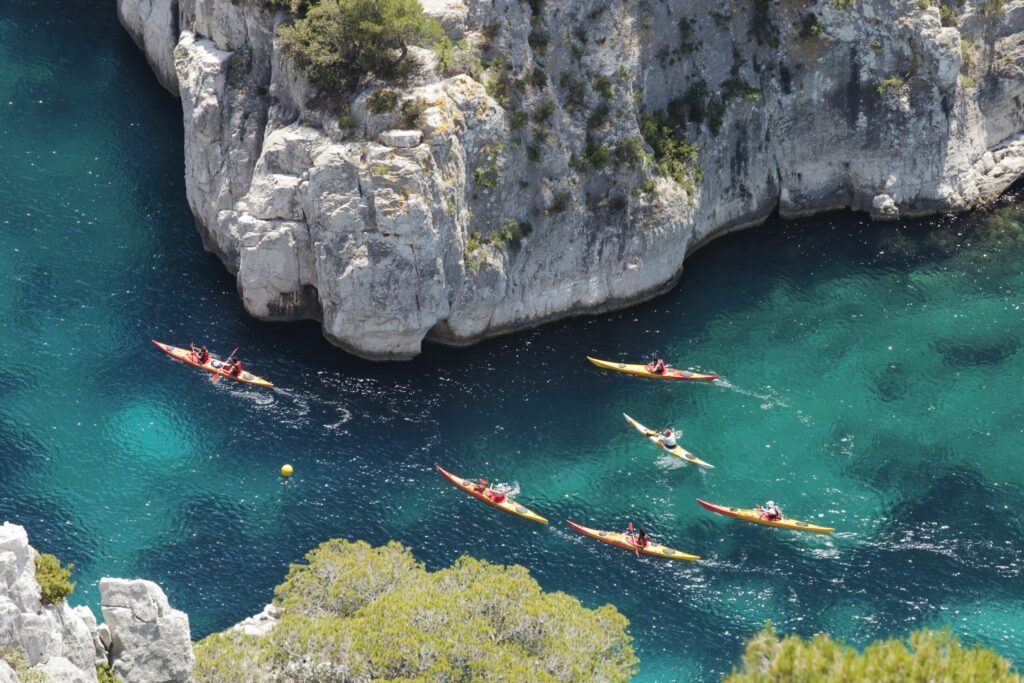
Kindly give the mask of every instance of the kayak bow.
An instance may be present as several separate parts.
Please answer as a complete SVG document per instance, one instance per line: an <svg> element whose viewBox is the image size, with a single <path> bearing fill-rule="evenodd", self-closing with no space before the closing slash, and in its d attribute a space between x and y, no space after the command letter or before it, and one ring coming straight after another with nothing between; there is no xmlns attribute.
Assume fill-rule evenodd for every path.
<svg viewBox="0 0 1024 683"><path fill-rule="evenodd" d="M698 561L701 557L689 554L652 542L645 547L638 546L629 535L619 532L604 531L592 529L566 519L567 524L580 534L602 541L623 549L661 558L694 561Z"/></svg>
<svg viewBox="0 0 1024 683"><path fill-rule="evenodd" d="M830 533L835 532L833 528L816 525L792 519L784 518L780 520L766 520L754 509L742 509L718 505L704 501L700 499L696 499L701 506L715 513L763 525L779 527L797 531L820 533Z"/></svg>
<svg viewBox="0 0 1024 683"><path fill-rule="evenodd" d="M624 418L638 431L645 436L658 447L664 451L687 462L703 468L714 468L714 466L698 458L688 451L677 444L675 448L670 449L664 446L662 438L655 430L650 429L639 423L628 415L623 413Z"/></svg>
<svg viewBox="0 0 1024 683"><path fill-rule="evenodd" d="M544 524L548 523L547 519L537 514L515 501L508 498L499 503L483 493L478 492L474 489L475 484L444 470L439 465L435 465L437 470L454 485L478 499L492 506L526 519Z"/></svg>
<svg viewBox="0 0 1024 683"><path fill-rule="evenodd" d="M269 388L274 386L271 382L243 370L241 374L237 376L231 374L224 370L224 362L212 357L204 364L200 364L191 350L177 347L154 340L151 340L153 344L172 357L187 364L213 374L244 383Z"/></svg>
<svg viewBox="0 0 1024 683"><path fill-rule="evenodd" d="M666 368L665 372L661 374L650 372L643 364L628 364L602 360L587 356L588 361L600 368L610 370L641 377L672 380L711 381L717 379L718 375L671 368Z"/></svg>

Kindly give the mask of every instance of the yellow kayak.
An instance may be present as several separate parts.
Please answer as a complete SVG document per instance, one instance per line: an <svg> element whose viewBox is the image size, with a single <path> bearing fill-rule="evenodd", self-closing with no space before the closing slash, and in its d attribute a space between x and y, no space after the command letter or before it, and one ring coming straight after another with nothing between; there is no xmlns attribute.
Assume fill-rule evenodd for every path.
<svg viewBox="0 0 1024 683"><path fill-rule="evenodd" d="M222 360L212 357L205 363L199 363L199 360L191 350L177 347L154 340L150 341L173 358L192 366L222 377L243 383L250 384L266 388L270 388L275 385L263 378L244 371L239 375L234 375L226 371Z"/></svg>
<svg viewBox="0 0 1024 683"><path fill-rule="evenodd" d="M566 520L567 524L576 531L584 535L610 544L625 549L643 554L662 558L693 561L698 561L701 557L682 552L657 543L649 542L647 546L641 547L635 543L633 537L625 533L597 530Z"/></svg>
<svg viewBox="0 0 1024 683"><path fill-rule="evenodd" d="M797 531L820 533L833 533L834 529L787 518L776 520L764 519L756 509L740 509L732 507L721 506L697 499L700 505L713 512L723 515L759 524L784 528Z"/></svg>
<svg viewBox="0 0 1024 683"><path fill-rule="evenodd" d="M482 492L476 490L477 483L463 479L443 469L439 465L435 465L437 470L454 485L478 499L492 506L526 519L544 524L548 523L547 519L535 513L524 506L509 498L504 497L499 501L494 498L495 492L486 487Z"/></svg>
<svg viewBox="0 0 1024 683"><path fill-rule="evenodd" d="M587 356L587 358L591 363L600 368L637 376L651 378L673 380L710 381L717 379L717 375L670 368L666 368L665 373L655 373L648 370L646 365L621 363L597 359Z"/></svg>
<svg viewBox="0 0 1024 683"><path fill-rule="evenodd" d="M635 429L648 438L654 444L664 451L687 462L703 468L714 468L714 466L698 458L688 451L677 444L675 448L668 448L664 445L662 437L656 430L650 429L639 423L628 415L623 413L625 418Z"/></svg>

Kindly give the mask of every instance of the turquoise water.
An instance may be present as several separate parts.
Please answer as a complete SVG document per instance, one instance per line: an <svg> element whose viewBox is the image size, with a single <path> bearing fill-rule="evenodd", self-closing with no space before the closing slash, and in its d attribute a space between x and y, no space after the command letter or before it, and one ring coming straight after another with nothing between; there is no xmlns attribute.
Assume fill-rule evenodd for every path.
<svg viewBox="0 0 1024 683"><path fill-rule="evenodd" d="M678 291L627 312L558 324L463 350L430 348L413 363L380 365L349 358L322 342L315 324L268 325L247 318L221 265L203 253L184 197L180 105L157 85L141 55L118 27L111 2L84 0L63 4L9 0L0 9L0 346L0 518L24 523L36 545L76 564L76 601L96 605L98 579L105 575L142 576L159 581L200 637L259 610L292 561L329 536L402 541L433 568L464 554L527 565L545 588L567 590L591 606L611 601L630 618L644 681L713 680L736 661L744 639L770 619L782 630L808 634L823 630L861 645L877 637L942 623L1017 660L1024 656L1022 407L1024 212L1012 201L985 216L877 226L841 214L768 226L720 240L692 257ZM150 337L178 343L203 340L225 353L237 344L253 370L278 382L275 392L217 383L169 359L149 344ZM606 529L642 522L658 540L705 557L699 565L643 559L578 536L561 522L566 518ZM523 500L553 520L545 528L488 509L445 483L432 469L436 462L463 476L519 481ZM717 385L657 383L604 373L584 363L584 354L633 360L653 353L724 376ZM773 497L790 515L838 527L834 537L804 536L732 521L699 509L695 497L741 506ZM626 426L622 411L650 425L684 428L683 444L718 467L699 472L666 458ZM287 484L276 473L285 461L297 470Z"/></svg>

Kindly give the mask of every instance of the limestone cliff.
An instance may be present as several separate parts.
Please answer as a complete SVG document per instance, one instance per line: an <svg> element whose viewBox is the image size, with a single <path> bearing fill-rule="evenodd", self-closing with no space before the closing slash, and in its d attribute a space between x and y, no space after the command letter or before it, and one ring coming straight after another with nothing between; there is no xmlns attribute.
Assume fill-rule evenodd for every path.
<svg viewBox="0 0 1024 683"><path fill-rule="evenodd" d="M161 589L152 582L141 580L103 579L100 590L105 623L99 625L89 607L70 607L65 601L49 606L42 603L35 571L36 550L29 545L25 528L5 522L0 528L0 683L16 683L20 680L55 683L96 683L98 665L109 665L115 676L125 683L184 683L190 681L193 661L188 620L184 613L171 609Z"/></svg>
<svg viewBox="0 0 1024 683"><path fill-rule="evenodd" d="M449 76L430 51L416 52L422 68L391 110L367 105L378 84L370 84L351 103L317 90L293 71L276 46L275 28L289 17L253 0L118 0L120 15L164 83L179 93L184 111L187 195L206 245L234 273L248 312L264 320L319 319L329 340L366 358L407 358L418 353L423 339L458 345L561 317L621 307L664 291L677 281L685 255L715 236L762 221L776 209L786 217L848 206L880 218L969 209L999 194L1024 173L1024 0L952 0L942 8L927 0L730 0L720 3L636 0L423 0L426 11L440 18L452 41L464 38L488 68ZM641 138L644 118L662 111L701 151L688 177L664 178L653 161L626 154L628 140Z"/></svg>

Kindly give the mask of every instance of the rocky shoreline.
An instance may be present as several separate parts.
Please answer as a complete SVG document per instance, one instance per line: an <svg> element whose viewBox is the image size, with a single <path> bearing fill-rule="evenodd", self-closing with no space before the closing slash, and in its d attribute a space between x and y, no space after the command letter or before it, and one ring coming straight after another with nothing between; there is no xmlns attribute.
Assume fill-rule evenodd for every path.
<svg viewBox="0 0 1024 683"><path fill-rule="evenodd" d="M480 73L448 75L431 50L415 50L420 71L397 91L397 107L377 112L367 101L380 84L370 83L348 103L317 89L295 73L281 53L274 32L288 16L254 0L118 0L119 15L165 86L181 98L184 115L187 193L205 244L233 272L248 313L265 320L317 319L330 342L368 359L404 359L419 353L423 339L457 346L565 317L621 308L664 292L678 281L686 254L717 236L759 223L776 210L785 218L847 207L883 219L971 209L995 198L1024 174L1024 3L967 0L952 20L935 4L915 0L795 3L783 0L698 7L674 2L580 0L529 4L514 0L429 0L423 8L439 19L453 42L461 40L490 65ZM652 164L628 165L607 154L627 139L639 138L648 112L670 112L700 150L696 182L688 187L658 174Z"/></svg>
<svg viewBox="0 0 1024 683"><path fill-rule="evenodd" d="M0 683L41 680L56 683L97 683L97 667L106 666L124 683L184 683L191 680L194 661L187 615L170 607L167 598L159 586L149 580L105 578L100 581L101 607L104 623L98 624L92 610L85 606L71 607L65 600L50 606L42 604L35 568L36 550L30 545L24 527L5 522L0 528Z"/></svg>

